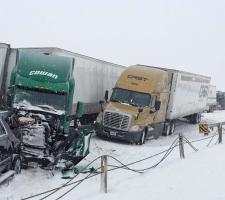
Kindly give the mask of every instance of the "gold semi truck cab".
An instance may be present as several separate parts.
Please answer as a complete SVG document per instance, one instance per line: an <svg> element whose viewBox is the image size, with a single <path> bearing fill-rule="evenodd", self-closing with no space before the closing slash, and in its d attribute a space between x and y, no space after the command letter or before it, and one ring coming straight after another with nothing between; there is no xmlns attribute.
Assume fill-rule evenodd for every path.
<svg viewBox="0 0 225 200"><path fill-rule="evenodd" d="M127 68L121 75L117 81L109 101L107 101L103 112L98 115L96 122L96 134L99 136L124 140L132 143L143 144L147 136L157 138L160 134L163 131L167 108L172 77L172 73L158 68L136 65Z"/></svg>

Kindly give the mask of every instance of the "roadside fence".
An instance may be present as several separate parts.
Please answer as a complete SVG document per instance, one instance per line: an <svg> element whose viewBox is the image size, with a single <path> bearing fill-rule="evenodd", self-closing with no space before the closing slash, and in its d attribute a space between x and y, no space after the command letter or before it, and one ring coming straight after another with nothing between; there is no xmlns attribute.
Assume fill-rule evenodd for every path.
<svg viewBox="0 0 225 200"><path fill-rule="evenodd" d="M189 145L196 153L199 150L192 144L205 140L209 140L206 146L208 147L216 136L218 136L217 143L221 144L222 142L223 130L222 125L225 125L225 123L214 123L216 124L211 124L207 127L218 127L218 132L211 136L207 136L199 139L190 141L181 133L179 133L177 138L172 142L169 148L160 152L130 163L125 164L121 161L113 156L109 155L103 155L98 157L93 160L87 165L78 173L68 181L59 187L36 194L22 199L23 200L33 199L38 197L42 197L38 200L42 200L49 199L54 194L59 193L60 189L66 188L70 186L73 186L65 192L59 195L55 200L59 200L61 199L72 191L76 189L79 185L91 178L101 175L100 187L100 191L106 193L108 192L108 173L117 170L121 169L130 171L136 173L141 174L145 173L150 170L155 168L165 160L171 154L174 149L178 147L180 156L180 159L185 159L185 145ZM138 169L134 169L129 166L157 157L162 156L155 164L150 166L146 166L146 168ZM86 171L94 162L99 162L100 166L87 174L84 178L79 179L75 181L78 175ZM117 165L113 165L108 161L116 161Z"/></svg>

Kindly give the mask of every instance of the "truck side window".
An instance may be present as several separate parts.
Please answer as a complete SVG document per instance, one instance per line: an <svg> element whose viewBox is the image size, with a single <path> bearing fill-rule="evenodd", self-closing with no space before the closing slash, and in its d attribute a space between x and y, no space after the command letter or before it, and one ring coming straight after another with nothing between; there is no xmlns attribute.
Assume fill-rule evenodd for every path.
<svg viewBox="0 0 225 200"><path fill-rule="evenodd" d="M151 108L154 108L155 106L156 96L155 95L151 95L151 103L150 104Z"/></svg>
<svg viewBox="0 0 225 200"><path fill-rule="evenodd" d="M6 133L3 126L1 122L0 123L0 136L7 134Z"/></svg>

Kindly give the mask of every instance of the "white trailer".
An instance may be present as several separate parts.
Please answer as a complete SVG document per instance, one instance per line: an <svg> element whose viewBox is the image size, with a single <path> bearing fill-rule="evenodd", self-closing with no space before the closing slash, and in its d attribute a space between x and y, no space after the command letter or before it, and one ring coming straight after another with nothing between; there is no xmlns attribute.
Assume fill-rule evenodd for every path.
<svg viewBox="0 0 225 200"><path fill-rule="evenodd" d="M172 120L178 118L186 117L189 116L192 123L198 123L200 120L200 116L199 114L207 110L208 94L210 83L211 78L209 77L176 70L172 70L172 82L170 92L170 97L169 97L167 113L166 117L168 120Z"/></svg>
<svg viewBox="0 0 225 200"><path fill-rule="evenodd" d="M76 112L76 105L78 101L84 102L84 114L96 114L100 112L101 108L99 104L99 100L104 100L104 94L107 89L111 94L111 90L115 84L116 81L122 72L125 68L125 66L119 65L101 60L97 59L87 56L71 52L60 48L49 47L47 48L18 48L18 50L38 52L40 53L56 55L61 56L73 57L75 60L74 70L75 84L75 88L73 102L73 108L72 112ZM5 86L8 87L10 82L10 77L12 70L16 63L17 49L10 49L9 61L8 61L6 82Z"/></svg>

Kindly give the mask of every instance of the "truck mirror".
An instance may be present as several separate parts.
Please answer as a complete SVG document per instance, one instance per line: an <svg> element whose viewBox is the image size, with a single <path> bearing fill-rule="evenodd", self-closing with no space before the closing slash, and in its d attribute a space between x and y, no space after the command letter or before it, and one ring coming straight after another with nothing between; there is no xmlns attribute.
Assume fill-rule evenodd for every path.
<svg viewBox="0 0 225 200"><path fill-rule="evenodd" d="M100 100L99 103L101 107L101 111L103 112L103 107L104 101L102 100Z"/></svg>
<svg viewBox="0 0 225 200"><path fill-rule="evenodd" d="M82 117L84 109L84 105L83 102L78 101L76 109L76 115L78 118Z"/></svg>
<svg viewBox="0 0 225 200"><path fill-rule="evenodd" d="M155 105L155 110L158 111L159 110L161 105L161 101L156 100Z"/></svg>
<svg viewBox="0 0 225 200"><path fill-rule="evenodd" d="M136 117L136 121L138 119L141 112L143 112L143 108L138 108L138 113Z"/></svg>
<svg viewBox="0 0 225 200"><path fill-rule="evenodd" d="M108 101L108 97L109 91L107 89L105 92L105 97L104 98L106 102Z"/></svg>

